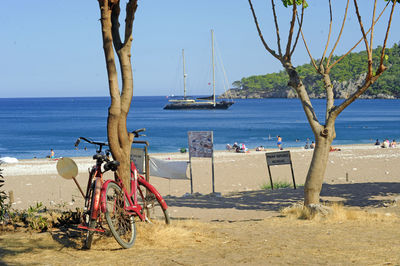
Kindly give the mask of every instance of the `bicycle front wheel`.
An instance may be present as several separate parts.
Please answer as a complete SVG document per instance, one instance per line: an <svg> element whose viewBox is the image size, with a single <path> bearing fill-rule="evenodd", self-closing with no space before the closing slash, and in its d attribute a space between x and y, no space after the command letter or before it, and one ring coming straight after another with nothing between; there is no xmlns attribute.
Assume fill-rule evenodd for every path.
<svg viewBox="0 0 400 266"><path fill-rule="evenodd" d="M113 183L108 183L106 190L106 212L105 214L107 222L112 233L117 242L124 248L129 248L133 246L135 241L136 235L136 228L135 224L134 217L126 212L124 208L125 196L123 191L117 184Z"/></svg>
<svg viewBox="0 0 400 266"><path fill-rule="evenodd" d="M145 212L146 217L148 222L153 223L161 223L170 224L170 217L167 209L163 209L162 205L153 192L152 192L143 185L138 183L137 194L137 198L138 202L142 207L142 212Z"/></svg>

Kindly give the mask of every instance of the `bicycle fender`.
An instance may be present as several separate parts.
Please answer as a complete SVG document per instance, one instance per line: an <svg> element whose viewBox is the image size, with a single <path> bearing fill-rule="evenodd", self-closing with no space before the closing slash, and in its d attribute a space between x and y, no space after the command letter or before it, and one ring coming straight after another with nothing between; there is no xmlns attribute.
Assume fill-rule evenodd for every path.
<svg viewBox="0 0 400 266"><path fill-rule="evenodd" d="M118 185L116 181L109 179L111 180L107 180L103 185L101 189L101 202L100 206L101 208L101 212L105 213L106 211L106 190L109 183L114 183Z"/></svg>
<svg viewBox="0 0 400 266"><path fill-rule="evenodd" d="M160 193L156 190L154 186L153 186L148 182L144 179L142 178L138 178L138 182L144 186L153 193L156 197L161 203L163 209L166 210L168 207L165 201L162 197Z"/></svg>

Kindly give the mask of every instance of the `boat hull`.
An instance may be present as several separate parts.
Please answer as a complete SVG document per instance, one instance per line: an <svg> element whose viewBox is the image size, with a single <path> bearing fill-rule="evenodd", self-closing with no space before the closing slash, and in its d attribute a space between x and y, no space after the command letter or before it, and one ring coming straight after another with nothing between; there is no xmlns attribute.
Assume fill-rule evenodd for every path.
<svg viewBox="0 0 400 266"><path fill-rule="evenodd" d="M221 101L214 104L212 103L172 103L168 104L163 108L166 110L172 110L191 109L228 109L234 102Z"/></svg>

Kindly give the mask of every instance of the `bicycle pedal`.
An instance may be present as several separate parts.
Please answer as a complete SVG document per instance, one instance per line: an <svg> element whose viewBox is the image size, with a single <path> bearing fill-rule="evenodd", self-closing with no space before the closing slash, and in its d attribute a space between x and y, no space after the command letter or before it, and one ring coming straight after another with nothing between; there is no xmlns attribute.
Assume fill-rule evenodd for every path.
<svg viewBox="0 0 400 266"><path fill-rule="evenodd" d="M99 232L104 233L105 231L104 229L96 228L89 228L88 226L82 225L78 225L78 228L81 229L91 231Z"/></svg>

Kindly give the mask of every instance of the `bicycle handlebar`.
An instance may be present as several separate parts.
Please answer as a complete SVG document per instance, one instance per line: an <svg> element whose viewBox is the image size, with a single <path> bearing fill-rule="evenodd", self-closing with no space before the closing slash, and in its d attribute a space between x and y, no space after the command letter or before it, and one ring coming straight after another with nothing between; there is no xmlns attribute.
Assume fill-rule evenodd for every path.
<svg viewBox="0 0 400 266"><path fill-rule="evenodd" d="M145 128L142 128L135 130L130 133L133 133L136 138L140 137L141 136L146 136L143 134L141 135L138 133L143 132L147 130Z"/></svg>
<svg viewBox="0 0 400 266"><path fill-rule="evenodd" d="M74 145L75 145L76 148L79 144L81 140L83 140L89 143L94 145L105 146L109 146L108 143L104 142L99 142L90 140L84 137L79 137L76 141Z"/></svg>
<svg viewBox="0 0 400 266"><path fill-rule="evenodd" d="M103 146L108 146L110 145L106 142L102 142L94 141L84 137L79 137L76 141L74 145L76 148L79 145L81 140L83 140L90 144L97 145L99 146L99 148L98 152L101 152ZM141 136L146 136L143 134L141 135L140 133L145 131L147 129L143 128L142 128L135 130L131 132L137 138ZM136 140L135 142L137 142ZM147 143L146 145L148 145Z"/></svg>

